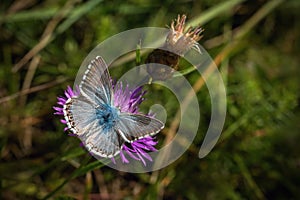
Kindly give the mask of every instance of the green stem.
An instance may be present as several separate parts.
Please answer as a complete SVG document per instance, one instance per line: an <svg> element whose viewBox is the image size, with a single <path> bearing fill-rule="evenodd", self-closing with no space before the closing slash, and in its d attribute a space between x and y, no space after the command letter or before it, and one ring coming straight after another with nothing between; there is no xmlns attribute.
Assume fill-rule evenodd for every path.
<svg viewBox="0 0 300 200"><path fill-rule="evenodd" d="M251 174L244 161L239 155L235 154L234 157L234 159L240 169L241 172L250 189L253 190L254 194L256 195L257 199L265 199L264 195L260 188L259 187L256 183Z"/></svg>
<svg viewBox="0 0 300 200"><path fill-rule="evenodd" d="M183 76L188 74L196 70L196 66L195 68L193 65L189 67L188 68L175 73L173 75L174 78L179 76Z"/></svg>

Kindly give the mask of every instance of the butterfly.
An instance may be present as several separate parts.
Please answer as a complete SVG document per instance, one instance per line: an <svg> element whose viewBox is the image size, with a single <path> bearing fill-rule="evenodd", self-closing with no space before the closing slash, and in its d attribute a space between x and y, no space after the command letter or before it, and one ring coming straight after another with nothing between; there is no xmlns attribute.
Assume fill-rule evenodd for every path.
<svg viewBox="0 0 300 200"><path fill-rule="evenodd" d="M137 114L122 112L119 108L114 106L114 92L112 85L108 68L104 60L98 55L88 66L79 85L80 95L68 99L63 108L64 117L67 123L68 129L70 130L79 137L88 151L97 156L110 158L117 155L120 151L122 146L125 142L131 143L137 140L145 137L154 135L164 128L164 123L159 120L152 117L141 114Z"/></svg>

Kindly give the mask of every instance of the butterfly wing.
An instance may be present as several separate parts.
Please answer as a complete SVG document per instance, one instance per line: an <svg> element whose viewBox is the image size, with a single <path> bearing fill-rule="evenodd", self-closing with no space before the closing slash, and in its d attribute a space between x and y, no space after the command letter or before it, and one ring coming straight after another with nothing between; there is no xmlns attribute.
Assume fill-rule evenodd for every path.
<svg viewBox="0 0 300 200"><path fill-rule="evenodd" d="M71 98L67 101L64 107L64 113L65 119L67 123L68 128L81 139L88 151L95 155L103 157L111 157L119 153L121 145L123 144L124 140L116 133L114 129L106 129L104 125L100 125L96 113L96 105L91 102L84 96L80 96Z"/></svg>
<svg viewBox="0 0 300 200"><path fill-rule="evenodd" d="M110 158L118 154L120 151L121 146L124 142L124 140L118 136L114 129L106 129L102 126L99 125L98 121L94 121L87 130L85 135L82 137L80 137L89 152L90 152L94 155L102 157L108 157Z"/></svg>
<svg viewBox="0 0 300 200"><path fill-rule="evenodd" d="M99 56L97 56L96 59L92 60L87 69L79 86L81 94L91 101L92 102L96 104L107 104L111 105L112 97L112 87L108 70L108 68L104 60Z"/></svg>
<svg viewBox="0 0 300 200"><path fill-rule="evenodd" d="M116 123L116 132L127 142L132 142L138 139L145 138L143 137L154 135L164 128L164 124L160 121L154 118L140 114L122 113L121 112L119 119Z"/></svg>
<svg viewBox="0 0 300 200"><path fill-rule="evenodd" d="M67 100L65 104L63 109L64 115L65 120L68 127L73 133L79 136L85 134L85 130L89 128L90 124L95 120L96 120L96 116L95 105L88 100L88 99L83 96L79 96L77 97L73 97Z"/></svg>
<svg viewBox="0 0 300 200"><path fill-rule="evenodd" d="M79 86L81 95L68 99L63 109L68 128L81 139L88 151L97 156L106 157L111 157L119 153L120 148L124 141L115 131L114 128L106 128L104 124L100 124L96 112L103 107L111 106L112 99L111 82L107 66L101 57L96 57L96 59L91 62L88 67Z"/></svg>

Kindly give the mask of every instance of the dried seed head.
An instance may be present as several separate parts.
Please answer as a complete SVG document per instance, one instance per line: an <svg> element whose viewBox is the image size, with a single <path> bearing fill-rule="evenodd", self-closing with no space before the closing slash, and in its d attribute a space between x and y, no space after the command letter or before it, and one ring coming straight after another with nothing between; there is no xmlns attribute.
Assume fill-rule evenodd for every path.
<svg viewBox="0 0 300 200"><path fill-rule="evenodd" d="M166 38L165 42L162 48L153 50L148 56L145 62L147 65L147 71L151 78L157 80L165 80L173 76L174 71L178 69L179 62L180 56L184 56L185 53L192 48L194 48L201 53L198 42L202 37L201 33L203 32L203 29L199 27L192 28L192 27L188 28L185 32L185 27L186 15L181 15L183 16L178 15L177 19L171 22L170 31ZM152 63L162 64L158 66ZM163 64L167 67L162 67Z"/></svg>
<svg viewBox="0 0 300 200"><path fill-rule="evenodd" d="M186 52L192 48L194 48L199 51L200 51L199 44L197 43L202 37L201 32L202 34L203 30L201 27L194 27L196 28L189 27L186 32L185 29L185 25L186 17L187 16L183 15L182 16L178 15L177 19L178 20L172 21L169 34L168 35L165 44L165 48L171 51L176 53L181 56L183 56Z"/></svg>

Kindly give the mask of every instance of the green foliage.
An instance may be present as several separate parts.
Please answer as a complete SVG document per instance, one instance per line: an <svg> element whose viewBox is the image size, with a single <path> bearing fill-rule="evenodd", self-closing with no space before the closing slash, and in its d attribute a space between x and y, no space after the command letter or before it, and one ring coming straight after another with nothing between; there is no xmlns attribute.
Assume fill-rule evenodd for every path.
<svg viewBox="0 0 300 200"><path fill-rule="evenodd" d="M155 0L107 1L96 0L86 1L3 1L0 6L0 30L0 150L1 154L0 173L1 188L0 194L3 199L41 199L45 198L66 199L90 199L94 198L131 199L299 199L300 176L299 171L299 115L299 64L300 42L299 1L248 1L230 0L225 2L219 1L159 1ZM58 118L52 114L57 96L62 95L67 85L72 85L79 67L88 52L105 39L122 31L137 27L156 26L163 27L171 22L179 14L187 14L190 24L195 25L200 23L205 27L204 37L200 42L215 59L221 52L223 56L218 65L226 83L227 97L227 111L226 122L220 140L208 156L200 160L197 155L209 124L211 108L209 93L204 85L197 94L201 111L201 119L197 136L189 149L181 158L162 170L143 174L128 174L111 169L95 159L79 146L79 139L68 136ZM177 100L171 92L159 86L146 88L149 90L141 109L145 111L156 102L164 105L168 115L166 127L169 128L179 107ZM192 85L201 78L199 74L191 69L187 62L181 61L181 68ZM145 55L137 51L142 56L121 64L127 68L113 69L112 73L117 76L122 74L130 67L145 60ZM160 146L164 144L166 130L158 136ZM27 63L22 58L29 52L30 58ZM37 51L31 52L37 46L41 47ZM24 64L17 67L19 62Z"/></svg>

